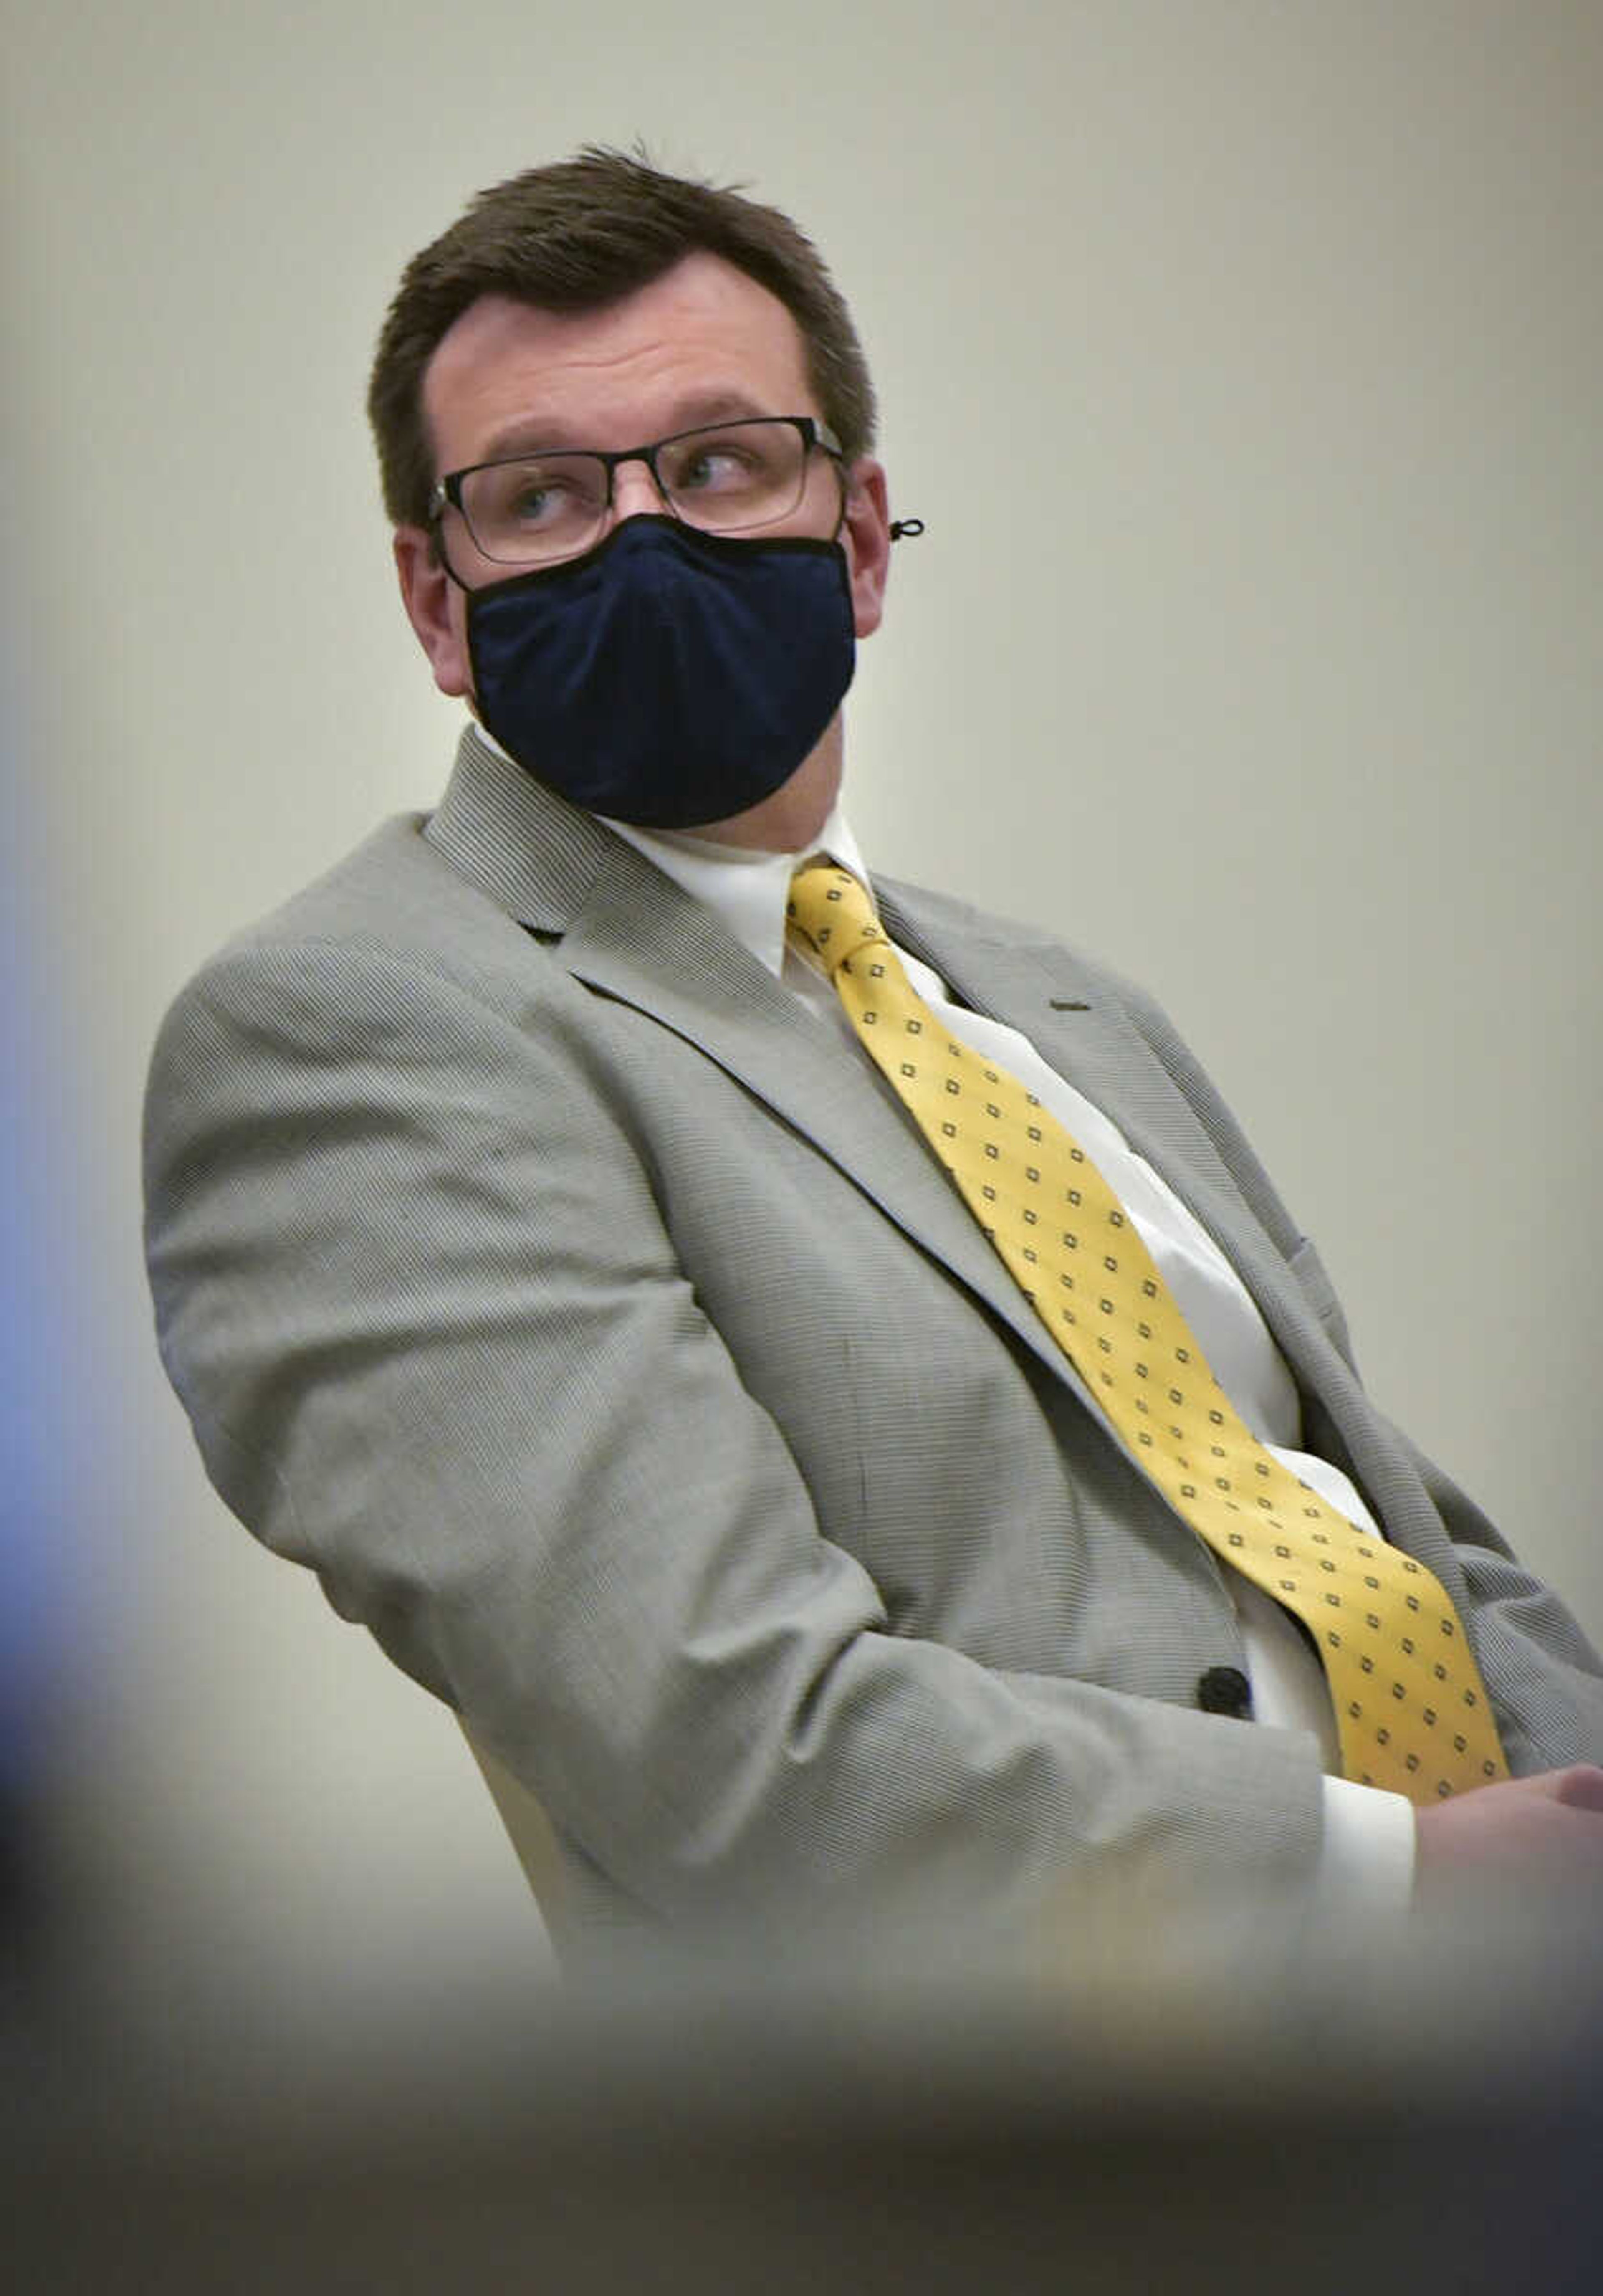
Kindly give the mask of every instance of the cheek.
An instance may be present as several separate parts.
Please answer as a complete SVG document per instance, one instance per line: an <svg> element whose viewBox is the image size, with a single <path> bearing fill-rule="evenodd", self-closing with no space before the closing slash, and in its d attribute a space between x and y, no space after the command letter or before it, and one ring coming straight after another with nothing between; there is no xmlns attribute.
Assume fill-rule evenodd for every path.
<svg viewBox="0 0 1603 2296"><path fill-rule="evenodd" d="M861 640L873 634L879 628L882 617L881 601L877 586L870 585L861 577L856 577L853 584L854 625L855 636Z"/></svg>
<svg viewBox="0 0 1603 2296"><path fill-rule="evenodd" d="M848 560L851 569L851 594L855 636L860 640L871 636L879 626L882 616L883 581L877 570L864 562L860 553L848 547Z"/></svg>
<svg viewBox="0 0 1603 2296"><path fill-rule="evenodd" d="M469 676L464 603L462 592L430 551L421 529L397 529L394 551L404 604L414 633L427 656L437 686L454 697L468 691Z"/></svg>
<svg viewBox="0 0 1603 2296"><path fill-rule="evenodd" d="M883 480L877 465L870 465L861 473L848 494L841 537L851 570L851 586L855 634L860 640L872 634L880 625L890 550L888 519Z"/></svg>
<svg viewBox="0 0 1603 2296"><path fill-rule="evenodd" d="M467 631L467 603L465 594L452 583L447 594L431 652L436 681L441 691L454 697L471 694L471 672Z"/></svg>
<svg viewBox="0 0 1603 2296"><path fill-rule="evenodd" d="M463 679L470 678L470 666L468 631L468 602L466 594L454 586L450 611L451 631L459 654Z"/></svg>

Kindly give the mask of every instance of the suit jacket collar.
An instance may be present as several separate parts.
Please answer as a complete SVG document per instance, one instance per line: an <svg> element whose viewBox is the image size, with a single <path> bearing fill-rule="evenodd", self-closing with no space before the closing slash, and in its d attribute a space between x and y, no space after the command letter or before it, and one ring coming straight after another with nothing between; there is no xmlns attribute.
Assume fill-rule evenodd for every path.
<svg viewBox="0 0 1603 2296"><path fill-rule="evenodd" d="M581 909L599 873L633 860L650 867L598 820L568 804L490 748L471 722L462 733L453 773L441 803L422 832L459 873L476 885L517 922L541 934L564 934Z"/></svg>

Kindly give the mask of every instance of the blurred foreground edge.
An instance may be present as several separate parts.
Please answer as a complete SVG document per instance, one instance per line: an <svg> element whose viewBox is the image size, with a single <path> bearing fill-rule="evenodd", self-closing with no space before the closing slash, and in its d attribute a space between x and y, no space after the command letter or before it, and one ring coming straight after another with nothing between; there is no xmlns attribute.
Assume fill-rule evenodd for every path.
<svg viewBox="0 0 1603 2296"><path fill-rule="evenodd" d="M558 2291L881 2291L1272 2292L1588 2290L1603 2286L1603 1959L1597 1906L1411 1938L1405 1951L1371 1956L1358 1938L1337 1953L1249 1966L1226 1948L1081 1970L1072 1980L947 1970L798 1980L687 1968L624 1973L607 1989L485 2001L482 2016L440 2030L425 2010L318 2050L249 2028L139 2041L71 2015L15 2018L6 2036L0 2169L12 2287L260 2292L526 2285Z"/></svg>

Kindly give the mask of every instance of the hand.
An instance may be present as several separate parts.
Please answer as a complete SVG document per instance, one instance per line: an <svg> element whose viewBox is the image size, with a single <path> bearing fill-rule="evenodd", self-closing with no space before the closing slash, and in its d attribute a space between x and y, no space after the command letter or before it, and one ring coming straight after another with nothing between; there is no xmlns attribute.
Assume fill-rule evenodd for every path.
<svg viewBox="0 0 1603 2296"><path fill-rule="evenodd" d="M1583 1764L1480 1787L1416 1812L1419 1882L1422 1891L1465 1876L1512 1879L1523 1872L1551 1884L1603 1891L1603 1768Z"/></svg>

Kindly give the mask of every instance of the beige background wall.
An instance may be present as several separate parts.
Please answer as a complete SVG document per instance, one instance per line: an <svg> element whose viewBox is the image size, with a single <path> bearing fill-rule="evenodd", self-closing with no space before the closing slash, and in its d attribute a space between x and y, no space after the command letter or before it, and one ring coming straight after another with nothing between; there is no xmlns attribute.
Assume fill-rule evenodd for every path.
<svg viewBox="0 0 1603 2296"><path fill-rule="evenodd" d="M210 1499L153 1357L137 1254L135 1136L143 1058L163 1004L210 946L443 779L455 714L433 694L395 599L360 409L371 342L402 261L481 184L596 137L750 184L814 232L855 308L879 379L895 504L929 529L899 554L887 627L867 651L849 718L854 813L871 858L1062 928L1157 986L1230 1093L1345 1290L1370 1382L1399 1417L1481 1495L1603 1635L1599 1404L1599 605L1603 601L1603 11L1583 0L1082 0L1055 6L826 0L789 15L748 5L255 0L0 7L6 57L8 843L30 915L29 1130L47 1161L37 1225L56 1316L23 1404L49 1438L74 1646L63 1833L108 1966L138 1972L160 2014L202 2009L212 1990L309 2021L536 1965L527 1902L450 1725Z"/></svg>

